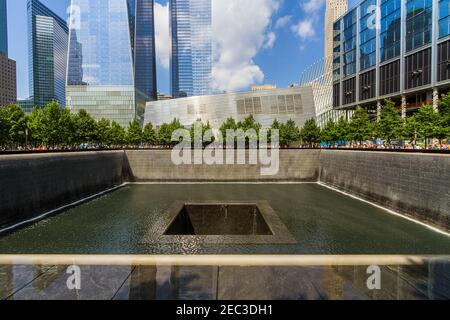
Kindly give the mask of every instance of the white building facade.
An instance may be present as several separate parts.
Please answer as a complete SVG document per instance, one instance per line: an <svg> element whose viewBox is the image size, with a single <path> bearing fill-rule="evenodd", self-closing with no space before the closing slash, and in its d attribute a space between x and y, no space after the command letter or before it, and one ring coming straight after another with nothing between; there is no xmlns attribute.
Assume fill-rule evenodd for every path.
<svg viewBox="0 0 450 320"><path fill-rule="evenodd" d="M209 122L213 129L219 129L222 124L229 118L233 118L237 121L240 121L251 115L265 128L271 127L275 119L281 122L286 122L291 119L295 121L298 126L303 126L306 121L312 118L316 119L314 95L313 90L311 86L299 86L288 88L253 92L237 93L229 93L205 96L200 96L161 101L148 102L146 108L144 124L152 123L154 126L158 127L165 123L170 123L174 118L179 119L182 125L188 127L192 125L195 121L200 120L205 123Z"/></svg>

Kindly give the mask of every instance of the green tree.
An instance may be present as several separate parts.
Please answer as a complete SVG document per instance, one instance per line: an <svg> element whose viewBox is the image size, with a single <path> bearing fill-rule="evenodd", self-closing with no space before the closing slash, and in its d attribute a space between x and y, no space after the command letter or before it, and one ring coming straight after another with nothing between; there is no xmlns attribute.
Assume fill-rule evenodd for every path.
<svg viewBox="0 0 450 320"><path fill-rule="evenodd" d="M143 133L143 142L149 145L154 145L157 141L157 135L155 130L153 127L152 123L148 123L144 128Z"/></svg>
<svg viewBox="0 0 450 320"><path fill-rule="evenodd" d="M450 92L445 95L443 95L441 100L439 104L439 112L441 120L440 120L438 136L437 138L441 140L446 139L450 139Z"/></svg>
<svg viewBox="0 0 450 320"><path fill-rule="evenodd" d="M246 136L245 139L245 143L247 146L250 142L250 138L252 142L258 142L259 140L259 133L262 127L254 118L252 114L248 116L244 120L237 123L237 128L241 130L245 133L248 134L252 132L250 131L254 131L254 133L250 136ZM244 139L240 140L243 141ZM255 134L257 135L252 135Z"/></svg>
<svg viewBox="0 0 450 320"><path fill-rule="evenodd" d="M338 142L343 142L348 141L349 124L348 120L344 117L340 117L340 118L337 124L337 134Z"/></svg>
<svg viewBox="0 0 450 320"><path fill-rule="evenodd" d="M272 133L274 130L278 130L279 132L279 141L281 146L282 144L281 139L280 134L281 136L281 123L276 119L275 119L272 124L268 131L267 136L268 134L267 139L268 141L266 142L270 143L272 140Z"/></svg>
<svg viewBox="0 0 450 320"><path fill-rule="evenodd" d="M404 122L401 116L401 111L395 107L395 103L390 100L386 100L384 104L381 109L380 119L376 125L377 137L387 141L389 145L393 139L401 139L402 135L402 131Z"/></svg>
<svg viewBox="0 0 450 320"><path fill-rule="evenodd" d="M357 107L351 122L350 123L348 129L348 137L350 141L357 142L362 142L373 138L374 127L373 122L369 118L367 111L361 107Z"/></svg>
<svg viewBox="0 0 450 320"><path fill-rule="evenodd" d="M433 106L424 106L417 111L414 115L415 119L418 124L418 136L426 141L424 142L427 143L429 139L437 138L438 133L441 119L439 114L434 110Z"/></svg>
<svg viewBox="0 0 450 320"><path fill-rule="evenodd" d="M301 133L300 130L296 124L294 120L290 119L285 124L281 124L279 128L280 132L280 145L284 146L288 146L295 142L299 141L301 137Z"/></svg>
<svg viewBox="0 0 450 320"><path fill-rule="evenodd" d="M305 124L301 131L301 137L304 143L310 147L316 147L320 142L321 135L321 131L317 124L315 119L309 119Z"/></svg>
<svg viewBox="0 0 450 320"><path fill-rule="evenodd" d="M44 123L44 114L43 109L34 107L29 117L28 128L29 126L32 143L37 146L45 145L45 131L43 127Z"/></svg>
<svg viewBox="0 0 450 320"><path fill-rule="evenodd" d="M121 125L114 121L111 124L111 129L110 133L111 135L110 137L112 145L118 146L123 145L126 141L126 131Z"/></svg>
<svg viewBox="0 0 450 320"><path fill-rule="evenodd" d="M61 109L60 127L60 144L68 146L75 146L77 142L77 137L75 123L75 116L72 114L68 108L66 108L62 110Z"/></svg>
<svg viewBox="0 0 450 320"><path fill-rule="evenodd" d="M97 125L97 122L88 114L86 110L82 109L73 117L75 132L75 139L74 139L77 144L86 144L95 143L99 141Z"/></svg>
<svg viewBox="0 0 450 320"><path fill-rule="evenodd" d="M30 116L29 126L31 130L32 137L35 143L41 145L54 147L65 143L67 138L64 134L67 128L66 117L58 103L54 101L52 101L43 108L34 108Z"/></svg>
<svg viewBox="0 0 450 320"><path fill-rule="evenodd" d="M127 143L131 145L137 146L143 142L143 132L141 128L140 122L136 120L135 120L131 122L130 121L126 137Z"/></svg>
<svg viewBox="0 0 450 320"><path fill-rule="evenodd" d="M404 124L403 129L403 137L408 140L411 144L416 145L419 138L419 134L420 124L417 120L417 119L414 115L408 118L407 118Z"/></svg>
<svg viewBox="0 0 450 320"><path fill-rule="evenodd" d="M214 141L203 141L203 138L208 130L211 130L211 126L209 122L208 121L205 125L200 118L191 126L190 131L191 141L194 143L199 142L197 143L208 144ZM201 127L201 137L200 141L195 141L195 125L197 125Z"/></svg>
<svg viewBox="0 0 450 320"><path fill-rule="evenodd" d="M260 130L262 126L254 119L253 115L250 115L247 117L242 121L237 123L237 127L238 129L242 129L244 132L251 129L255 130L258 133Z"/></svg>
<svg viewBox="0 0 450 320"><path fill-rule="evenodd" d="M333 145L340 140L338 124L336 124L333 120L329 120L321 132L321 139L326 142L330 145Z"/></svg>
<svg viewBox="0 0 450 320"><path fill-rule="evenodd" d="M26 135L28 123L28 119L23 110L19 106L15 105L10 105L5 107L0 108L0 144L6 146L15 146L24 145L26 141Z"/></svg>
<svg viewBox="0 0 450 320"><path fill-rule="evenodd" d="M0 146L4 147L7 146L8 142L9 123L7 119L8 119L6 110L5 109L0 107Z"/></svg>
<svg viewBox="0 0 450 320"><path fill-rule="evenodd" d="M238 127L236 122L234 118L228 118L221 126L219 130L224 138L226 137L226 131L229 130L233 130L233 131L237 130Z"/></svg>
<svg viewBox="0 0 450 320"><path fill-rule="evenodd" d="M97 132L96 137L97 135L99 144L108 146L113 144L112 139L111 128L111 124L110 120L102 118L102 119L97 122Z"/></svg>
<svg viewBox="0 0 450 320"><path fill-rule="evenodd" d="M170 124L165 124L161 125L157 131L157 135L158 143L159 143L163 145L173 145L174 142L172 140L172 135L174 131L179 129L183 129L183 127L178 119L174 119Z"/></svg>
<svg viewBox="0 0 450 320"><path fill-rule="evenodd" d="M234 118L228 118L221 126L219 129L220 132L223 139L224 144L226 144L227 140L227 131L230 130L234 132L238 129L238 126ZM236 138L235 140L235 145L236 143Z"/></svg>

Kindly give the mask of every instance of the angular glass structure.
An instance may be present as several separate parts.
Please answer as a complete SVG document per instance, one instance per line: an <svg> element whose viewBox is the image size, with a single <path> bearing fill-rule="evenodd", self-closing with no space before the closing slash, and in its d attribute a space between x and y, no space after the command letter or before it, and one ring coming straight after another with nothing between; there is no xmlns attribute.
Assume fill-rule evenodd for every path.
<svg viewBox="0 0 450 320"><path fill-rule="evenodd" d="M67 61L68 27L66 22L38 0L28 0L27 8L28 12L29 62L29 75L31 100L35 106L44 106L53 100L57 101L61 106L65 106L65 84Z"/></svg>
<svg viewBox="0 0 450 320"><path fill-rule="evenodd" d="M170 12L172 43L171 72L170 70L172 97L182 97L208 95L212 93L212 7L211 0L170 0Z"/></svg>
<svg viewBox="0 0 450 320"><path fill-rule="evenodd" d="M67 104L74 113L83 108L94 117L98 119L105 118L125 126L135 119L142 120L146 101L156 100L156 66L154 26L154 13L153 0L112 0L108 1L100 0L72 0L71 9L69 50L67 84Z"/></svg>
<svg viewBox="0 0 450 320"><path fill-rule="evenodd" d="M7 24L7 7L6 0L0 0L0 54L4 54L7 58L8 54L8 45Z"/></svg>

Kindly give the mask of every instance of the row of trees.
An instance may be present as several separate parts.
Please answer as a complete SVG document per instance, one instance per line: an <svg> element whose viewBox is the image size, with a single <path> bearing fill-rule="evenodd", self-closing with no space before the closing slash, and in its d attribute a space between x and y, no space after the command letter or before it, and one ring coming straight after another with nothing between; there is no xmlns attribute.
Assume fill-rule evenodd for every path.
<svg viewBox="0 0 450 320"><path fill-rule="evenodd" d="M57 147L65 146L78 147L82 145L113 146L131 145L135 146L143 144L148 145L160 145L169 146L173 144L172 134L175 130L184 128L178 119L174 119L171 123L164 124L156 129L150 122L142 129L138 120L130 123L127 130L116 122L103 119L96 121L86 111L82 110L74 115L67 109L62 109L55 101L42 108L34 108L31 114L26 115L21 108L15 105L0 108L0 147L5 148L16 148L22 146L34 146ZM314 120L310 120L303 129L298 128L292 119L286 123L274 122L272 129L280 130L280 143L285 146L304 138L307 143L313 143L318 142L316 136L320 135L320 130ZM262 126L250 115L249 117L238 123L234 118L227 119L219 129L226 142L226 130L240 130L246 131L253 128L258 133ZM208 124L200 123L203 134L212 127ZM190 128L192 140L194 138L194 125Z"/></svg>
<svg viewBox="0 0 450 320"><path fill-rule="evenodd" d="M170 123L164 124L156 129L150 122L142 129L138 120L130 123L127 130L116 122L103 119L96 121L86 111L82 110L75 114L70 113L69 109L62 109L55 101L42 108L34 108L31 114L26 115L20 107L14 104L0 109L0 147L5 148L15 148L28 145L37 146L55 147L66 146L77 147L83 145L107 146L138 145L172 145L172 134L175 130L184 128L177 118ZM302 132L296 125L294 121L290 120L285 124L274 121L273 129L280 129L280 140L283 145L287 145L295 141L299 141L301 136L309 137L312 133L308 133L308 124ZM225 139L227 130L234 130L241 129L245 131L253 129L258 133L262 126L251 116L240 122L230 118L221 126L220 131ZM307 123L319 134L320 130L313 119ZM209 124L201 124L203 133L212 128ZM191 130L191 136L194 137L194 126Z"/></svg>
<svg viewBox="0 0 450 320"><path fill-rule="evenodd" d="M421 141L426 142L435 139L439 140L440 145L445 140L450 138L450 94L443 97L440 102L438 112L431 106L424 106L417 111L414 115L406 119L402 118L400 110L396 108L392 101L387 100L381 108L379 119L371 119L363 108L357 108L351 121L340 119L338 123L331 121L327 123L320 136L321 140L330 144L334 144L340 141L347 141L356 143L369 140L384 140L387 144L391 144L395 140L405 140L414 145Z"/></svg>
<svg viewBox="0 0 450 320"><path fill-rule="evenodd" d="M26 115L20 107L15 105L0 108L0 145L4 148L11 148L30 145L37 146L55 147L60 146L79 146L83 144L108 145L108 146L125 144L135 139L134 135L136 130L136 124L139 129L137 131L141 131L138 123L131 123L128 132L117 123L104 119L97 121L92 118L86 111L82 110L78 114L73 114L67 109L62 109L55 101L42 108L34 108L31 114Z"/></svg>
<svg viewBox="0 0 450 320"><path fill-rule="evenodd" d="M72 114L68 109L62 109L55 101L42 108L34 108L31 114L26 115L21 108L15 105L0 108L0 147L5 148L11 148L28 145L53 147L62 146L70 146L75 147L86 144L101 146L142 145L172 145L172 132L183 127L177 119L156 129L150 123L142 129L138 121L131 122L127 130L115 122L104 119L97 121L90 116L86 111L82 110L76 114ZM365 109L357 108L351 121L342 118L337 122L329 121L323 129L319 128L314 119L308 120L303 128L299 128L292 119L283 124L276 119L270 128L279 130L281 146L287 146L295 143L301 145L316 146L323 141L331 145L338 143L349 142L358 143L369 140L382 139L389 144L394 140L407 140L413 144L431 139L437 139L441 142L446 139L450 138L450 93L440 100L439 113L430 106L425 106L420 109L411 117L405 120L401 117L401 113L391 101L386 101L382 107L379 119L371 119ZM225 139L227 130L241 129L245 131L253 128L257 133L262 127L251 115L239 123L230 117L223 123L219 130ZM202 124L203 133L212 127L208 124ZM191 136L195 135L192 127Z"/></svg>

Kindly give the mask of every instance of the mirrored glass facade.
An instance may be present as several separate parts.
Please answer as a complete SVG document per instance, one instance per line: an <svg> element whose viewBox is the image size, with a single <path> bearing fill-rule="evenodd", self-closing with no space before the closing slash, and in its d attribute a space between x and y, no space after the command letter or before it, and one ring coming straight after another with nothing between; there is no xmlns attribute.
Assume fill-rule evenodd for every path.
<svg viewBox="0 0 450 320"><path fill-rule="evenodd" d="M382 0L381 9L380 41L380 45L381 61L385 61L400 56L401 29L401 0Z"/></svg>
<svg viewBox="0 0 450 320"><path fill-rule="evenodd" d="M212 94L212 5L211 0L170 0L170 10L172 45L171 68L170 72L172 96L175 97L198 96Z"/></svg>
<svg viewBox="0 0 450 320"><path fill-rule="evenodd" d="M357 26L357 12L358 11L354 10L344 17L343 45L344 53L343 58L343 62L344 76L348 76L354 74L356 71L356 62Z"/></svg>
<svg viewBox="0 0 450 320"><path fill-rule="evenodd" d="M106 118L126 126L134 119L142 120L146 101L156 100L156 76L154 16L153 0L118 0L102 1L72 0L68 66L67 89L70 93L67 99L68 104L73 111L84 109L97 118Z"/></svg>
<svg viewBox="0 0 450 320"><path fill-rule="evenodd" d="M341 23L339 22L335 22L333 26L334 39L333 44L333 80L335 81L339 81L341 77L341 40L342 35L341 32Z"/></svg>
<svg viewBox="0 0 450 320"><path fill-rule="evenodd" d="M373 16L376 11L377 0L367 0L362 3L361 7L360 32L360 64L361 70L366 69L375 65L376 63L376 25Z"/></svg>
<svg viewBox="0 0 450 320"><path fill-rule="evenodd" d="M7 58L8 54L8 44L7 23L7 5L6 0L0 0L0 54L3 53Z"/></svg>
<svg viewBox="0 0 450 320"><path fill-rule="evenodd" d="M450 0L439 0L439 37L444 37L450 35Z"/></svg>
<svg viewBox="0 0 450 320"><path fill-rule="evenodd" d="M406 52L413 50L431 42L432 26L432 8L433 0L406 0Z"/></svg>
<svg viewBox="0 0 450 320"><path fill-rule="evenodd" d="M58 102L61 106L65 106L65 83L67 63L68 31L67 23L38 0L28 0L27 8L28 12L29 70L29 86L31 99L35 106L41 107L54 100Z"/></svg>
<svg viewBox="0 0 450 320"><path fill-rule="evenodd" d="M333 107L344 110L351 110L360 105L368 108L374 114L378 112L380 103L387 98L391 98L402 106L403 114L412 113L424 104L437 105L439 94L450 91L450 0L362 0L353 9L334 22Z"/></svg>

